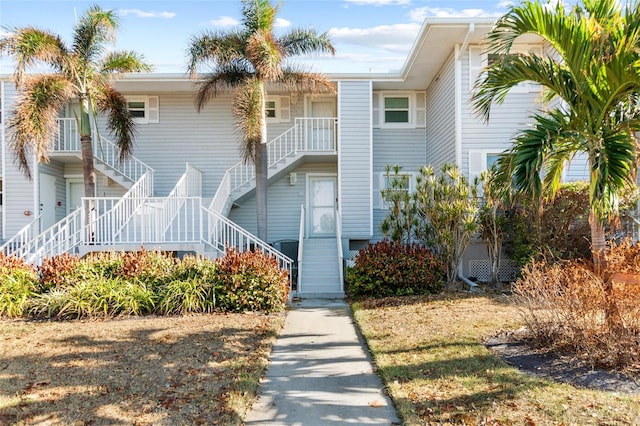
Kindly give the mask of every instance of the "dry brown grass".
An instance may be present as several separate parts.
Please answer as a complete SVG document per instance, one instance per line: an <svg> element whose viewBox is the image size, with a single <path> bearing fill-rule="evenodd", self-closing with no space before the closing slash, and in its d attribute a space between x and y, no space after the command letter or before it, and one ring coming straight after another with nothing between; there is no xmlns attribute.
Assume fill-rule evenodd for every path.
<svg viewBox="0 0 640 426"><path fill-rule="evenodd" d="M522 325L517 307L505 296L447 296L433 297L392 298L354 304L355 316L373 354L379 373L385 382L405 425L457 424L474 425L571 425L617 425L640 424L640 397L620 394L580 389L527 375L504 363L484 346L483 340L501 330L518 328Z"/></svg>
<svg viewBox="0 0 640 426"><path fill-rule="evenodd" d="M69 425L129 424L144 425L207 424L241 424L246 411L253 402L260 378L267 364L267 357L275 337L283 322L283 317L252 314L217 314L179 317L158 317L126 318L102 321L42 322L0 321L0 424L35 425Z"/></svg>
<svg viewBox="0 0 640 426"><path fill-rule="evenodd" d="M593 366L619 369L631 375L640 376L640 284L620 282L607 283L600 275L594 273L592 263L584 261L561 261L552 263L542 262L533 262L523 269L523 277L516 282L514 289L517 301L523 310L523 317L527 330L538 346L557 351L569 353ZM608 252L608 269L603 276L612 277L617 273L624 273L635 278L640 271L640 247L622 243Z"/></svg>

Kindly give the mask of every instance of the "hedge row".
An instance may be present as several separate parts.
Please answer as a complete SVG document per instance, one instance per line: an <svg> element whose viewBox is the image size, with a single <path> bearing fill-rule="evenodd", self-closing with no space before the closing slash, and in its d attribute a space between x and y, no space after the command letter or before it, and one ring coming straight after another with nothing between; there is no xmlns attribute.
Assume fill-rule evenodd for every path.
<svg viewBox="0 0 640 426"><path fill-rule="evenodd" d="M40 267L36 268L14 257L0 256L0 316L68 319L111 316L156 314L165 315L220 311L230 312L253 311L277 312L284 309L289 296L289 283L288 272L280 270L277 260L258 251L241 253L230 250L223 258L213 261L199 257L187 256L182 259L177 259L165 253L142 250L138 252L118 253L96 253L82 259L67 254L45 259Z"/></svg>

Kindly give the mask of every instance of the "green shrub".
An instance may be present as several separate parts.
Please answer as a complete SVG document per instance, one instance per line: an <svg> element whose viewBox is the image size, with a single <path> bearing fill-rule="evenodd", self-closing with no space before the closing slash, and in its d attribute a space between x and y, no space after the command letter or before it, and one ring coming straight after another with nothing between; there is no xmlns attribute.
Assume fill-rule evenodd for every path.
<svg viewBox="0 0 640 426"><path fill-rule="evenodd" d="M216 307L221 310L234 312L249 311L255 311L276 312L284 310L289 294L289 280L288 273L280 269L277 260L258 251L237 252L231 248L223 258L217 261L217 276Z"/></svg>
<svg viewBox="0 0 640 426"><path fill-rule="evenodd" d="M0 303L0 316L5 316L14 318L24 315L28 310L32 298L37 294L38 286L38 280L35 270L26 268L19 268L11 269L7 267L0 267Z"/></svg>
<svg viewBox="0 0 640 426"><path fill-rule="evenodd" d="M436 293L442 290L446 277L446 272L443 262L426 247L416 244L400 244L385 240L374 244L371 244L357 255L354 266L347 271L347 283L349 295L357 297L381 297Z"/></svg>
<svg viewBox="0 0 640 426"><path fill-rule="evenodd" d="M150 313L154 310L154 293L145 284L135 279L126 280L120 277L107 277L95 275L91 277L86 276L81 280L65 287L55 288L35 298L32 311L33 315L40 317L66 319L73 319L99 317L111 317L117 315L140 315Z"/></svg>
<svg viewBox="0 0 640 426"><path fill-rule="evenodd" d="M162 288L159 297L158 312L165 315L176 314L180 315L188 313L207 312L212 312L215 307L215 297L214 286L209 282L203 281L195 277L190 279L175 280L169 283Z"/></svg>
<svg viewBox="0 0 640 426"><path fill-rule="evenodd" d="M504 249L507 256L521 266L525 265L533 260L540 260L544 258L567 259L591 259L590 242L590 227L588 222L589 206L588 184L584 182L562 184L553 200L543 202L541 206L524 203L508 211L505 217L505 228Z"/></svg>
<svg viewBox="0 0 640 426"><path fill-rule="evenodd" d="M158 288L158 311L162 314L181 314L197 312L212 312L215 307L215 286L217 281L216 264L208 259L200 257L186 256L180 261L175 263L170 276L170 281Z"/></svg>

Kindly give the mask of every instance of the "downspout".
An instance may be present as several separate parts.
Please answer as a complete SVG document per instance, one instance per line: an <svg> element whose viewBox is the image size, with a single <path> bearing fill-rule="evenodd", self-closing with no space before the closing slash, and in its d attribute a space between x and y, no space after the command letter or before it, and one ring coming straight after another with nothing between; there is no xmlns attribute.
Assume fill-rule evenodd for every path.
<svg viewBox="0 0 640 426"><path fill-rule="evenodd" d="M463 97L462 76L462 54L467 50L470 36L475 32L475 23L470 23L465 38L462 43L455 46L455 133L456 164L461 170L462 166L462 106ZM458 279L467 285L472 292L478 285L463 275L463 266L461 262L458 268Z"/></svg>
<svg viewBox="0 0 640 426"><path fill-rule="evenodd" d="M0 157L0 166L2 181L2 188L0 188L4 197L6 197L4 187L6 183L5 174L6 169L5 162L5 151L6 147L5 134L5 123L6 119L5 108L5 99L6 95L5 90L5 82L0 80L0 118L1 116L0 129L1 134L0 137L1 148ZM6 240L6 210L3 205L2 209L1 226L1 231L2 239Z"/></svg>

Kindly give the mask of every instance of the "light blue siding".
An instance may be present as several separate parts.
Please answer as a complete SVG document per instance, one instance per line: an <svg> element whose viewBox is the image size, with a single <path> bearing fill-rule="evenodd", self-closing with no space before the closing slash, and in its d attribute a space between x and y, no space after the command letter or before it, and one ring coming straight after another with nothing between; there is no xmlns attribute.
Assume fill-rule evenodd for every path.
<svg viewBox="0 0 640 426"><path fill-rule="evenodd" d="M16 95L15 85L5 81L3 85L2 95L4 99L4 108L2 120L3 139L2 148L3 152L2 159L3 183L4 187L3 198L3 235L5 239L11 238L17 232L36 218L38 213L35 209L35 202L34 181L26 179L24 173L16 167L15 157L8 147L6 124L10 119ZM32 173L37 173L37 168L32 168Z"/></svg>
<svg viewBox="0 0 640 426"><path fill-rule="evenodd" d="M455 145L455 124L456 120L455 113L455 69L454 54L447 61L434 81L427 90L426 105L426 163L433 165L437 171L444 163L455 163L456 159Z"/></svg>
<svg viewBox="0 0 640 426"><path fill-rule="evenodd" d="M269 181L268 194L268 241L299 240L300 206L306 204L306 189L307 175L316 173L327 174L334 174L338 172L335 163L318 164L307 163L291 171L296 174L296 185L290 185L290 173L285 173L275 180ZM254 234L257 232L256 225L256 212L255 195L233 207L228 218Z"/></svg>
<svg viewBox="0 0 640 426"><path fill-rule="evenodd" d="M342 229L344 238L351 239L369 239L372 235L372 99L372 87L370 81L341 81L338 86L339 136L339 179L340 185L339 194L342 218Z"/></svg>
<svg viewBox="0 0 640 426"><path fill-rule="evenodd" d="M487 153L499 153L510 148L514 137L519 130L527 128L532 121L530 117L540 105L535 102L539 96L539 92L510 93L501 105L493 105L488 124L477 116L470 102L471 96L469 80L475 80L475 76L470 77L469 68L469 54L466 50L462 55L462 137L461 141L462 155L462 169L464 174L469 176L469 151L481 150Z"/></svg>

